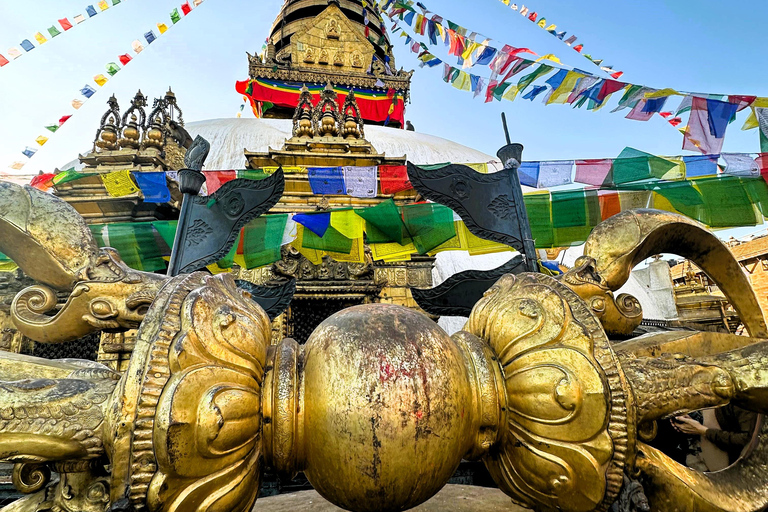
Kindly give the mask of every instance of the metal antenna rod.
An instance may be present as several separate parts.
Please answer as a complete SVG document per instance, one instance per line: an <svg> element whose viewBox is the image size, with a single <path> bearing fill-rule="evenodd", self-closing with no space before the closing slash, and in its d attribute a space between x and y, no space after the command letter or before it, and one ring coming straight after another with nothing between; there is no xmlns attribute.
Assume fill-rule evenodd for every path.
<svg viewBox="0 0 768 512"><path fill-rule="evenodd" d="M511 141L507 125L506 116L504 112L501 113L503 127L506 139L507 145L511 144Z"/></svg>

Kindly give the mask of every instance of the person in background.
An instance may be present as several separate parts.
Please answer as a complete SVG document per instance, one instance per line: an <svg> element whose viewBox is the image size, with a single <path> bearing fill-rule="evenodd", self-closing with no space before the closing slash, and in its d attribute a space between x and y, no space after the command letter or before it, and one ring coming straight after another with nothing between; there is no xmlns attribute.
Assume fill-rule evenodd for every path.
<svg viewBox="0 0 768 512"><path fill-rule="evenodd" d="M687 415L674 418L673 424L677 430L686 434L703 436L720 449L727 453L731 465L740 457L743 448L751 441L757 420L757 414L740 408L731 404L715 409L715 413L720 429L708 428Z"/></svg>

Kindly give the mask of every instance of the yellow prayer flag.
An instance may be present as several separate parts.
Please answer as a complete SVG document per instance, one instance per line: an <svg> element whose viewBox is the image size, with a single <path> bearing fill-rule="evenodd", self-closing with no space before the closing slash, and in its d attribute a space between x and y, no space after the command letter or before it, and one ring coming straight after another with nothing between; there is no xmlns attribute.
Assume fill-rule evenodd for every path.
<svg viewBox="0 0 768 512"><path fill-rule="evenodd" d="M11 272L15 271L18 267L18 266L15 262L11 261L5 261L7 262L0 263L0 271L5 272Z"/></svg>
<svg viewBox="0 0 768 512"><path fill-rule="evenodd" d="M427 254L433 256L438 253L446 251L463 250L467 249L461 245L461 238L458 234L461 227L458 225L463 223L459 221L454 221L454 228L457 234L457 235L435 248Z"/></svg>
<svg viewBox="0 0 768 512"><path fill-rule="evenodd" d="M511 85L504 93L502 97L502 98L510 101L514 101L519 91L519 88L515 85Z"/></svg>
<svg viewBox="0 0 768 512"><path fill-rule="evenodd" d="M36 33L34 37L39 44L44 44L47 40L43 35L43 34L39 32L37 33Z"/></svg>
<svg viewBox="0 0 768 512"><path fill-rule="evenodd" d="M652 192L653 209L671 212L674 213L682 213L675 209L669 200L660 194L656 192Z"/></svg>
<svg viewBox="0 0 768 512"><path fill-rule="evenodd" d="M480 44L476 42L471 42L465 49L462 55L463 60L468 60L474 51L481 46Z"/></svg>
<svg viewBox="0 0 768 512"><path fill-rule="evenodd" d="M549 31L553 31L556 30L557 26L554 24L550 24L545 30Z"/></svg>
<svg viewBox="0 0 768 512"><path fill-rule="evenodd" d="M105 0L101 0L98 4L98 7L102 10L100 11L104 11L109 8L108 2Z"/></svg>
<svg viewBox="0 0 768 512"><path fill-rule="evenodd" d="M509 251L513 249L512 248L504 244L480 238L471 233L463 222L460 222L457 231L458 235L461 240L461 247L467 249L470 255L478 255Z"/></svg>
<svg viewBox="0 0 768 512"><path fill-rule="evenodd" d="M370 244L372 255L375 260L394 261L408 261L411 259L411 255L418 252L415 246L411 243L405 246L395 243L374 243Z"/></svg>
<svg viewBox="0 0 768 512"><path fill-rule="evenodd" d="M163 23L157 23L157 27L160 33L161 34L165 33L168 29L167 25Z"/></svg>
<svg viewBox="0 0 768 512"><path fill-rule="evenodd" d="M686 176L686 166L684 161L680 159L670 158L664 158L664 160L668 161L677 165L667 171L661 176L655 176L661 179L670 181L671 180L683 180Z"/></svg>
<svg viewBox="0 0 768 512"><path fill-rule="evenodd" d="M553 54L548 54L536 59L535 63L536 62L539 62L543 60L548 60L555 63L562 64L561 63L560 59Z"/></svg>
<svg viewBox="0 0 768 512"><path fill-rule="evenodd" d="M350 209L351 210L336 211L332 211L331 214L330 226L346 237L352 239L362 238L364 230L364 219L355 213L355 211Z"/></svg>
<svg viewBox="0 0 768 512"><path fill-rule="evenodd" d="M297 224L297 237L290 245L297 250L313 264L316 265L322 263L322 252L314 249L304 248L302 243L304 228L301 224Z"/></svg>
<svg viewBox="0 0 768 512"><path fill-rule="evenodd" d="M94 82L101 87L102 86L107 83L108 79L103 74L99 74L93 77L94 81Z"/></svg>
<svg viewBox="0 0 768 512"><path fill-rule="evenodd" d="M683 94L673 89L669 88L665 88L657 91L647 93L643 96L647 99L666 97L676 95L683 95Z"/></svg>
<svg viewBox="0 0 768 512"><path fill-rule="evenodd" d="M462 164L465 165L471 168L477 172L484 174L488 174L488 164L486 163L469 163L467 164Z"/></svg>
<svg viewBox="0 0 768 512"><path fill-rule="evenodd" d="M454 88L461 90L467 91L471 90L471 80L470 75L463 71L459 71L459 75L456 79L452 84Z"/></svg>
<svg viewBox="0 0 768 512"><path fill-rule="evenodd" d="M352 249L349 254L325 251L321 254L328 255L336 261L340 261L360 263L364 263L365 259L365 246L364 239L362 237L353 239Z"/></svg>
<svg viewBox="0 0 768 512"><path fill-rule="evenodd" d="M576 86L578 80L586 76L574 71L569 71L566 75L563 81L558 88L554 90L547 102L547 104L564 104L569 96Z"/></svg>
<svg viewBox="0 0 768 512"><path fill-rule="evenodd" d="M109 173L100 174L100 177L109 195L113 197L122 197L137 193L139 190L131 177L130 170L122 170Z"/></svg>
<svg viewBox="0 0 768 512"><path fill-rule="evenodd" d="M35 139L35 141L41 146L42 146L49 140L47 137L43 136L40 136Z"/></svg>
<svg viewBox="0 0 768 512"><path fill-rule="evenodd" d="M440 24L435 24L436 27L439 35L442 41L445 42L446 34L444 27Z"/></svg>
<svg viewBox="0 0 768 512"><path fill-rule="evenodd" d="M504 5L508 5L510 4L510 0L502 0L502 3L506 4Z"/></svg>
<svg viewBox="0 0 768 512"><path fill-rule="evenodd" d="M537 24L539 27L544 28L546 27L546 19L544 18L542 18Z"/></svg>
<svg viewBox="0 0 768 512"><path fill-rule="evenodd" d="M306 172L306 170L304 167L292 166L285 166L281 168L285 174L297 173ZM275 166L271 166L269 167L263 167L261 170L268 174L272 174L280 168Z"/></svg>
<svg viewBox="0 0 768 512"><path fill-rule="evenodd" d="M622 211L631 209L648 208L651 206L651 191L621 191L619 191L619 197L620 207Z"/></svg>
<svg viewBox="0 0 768 512"><path fill-rule="evenodd" d="M754 102L752 105L753 107L768 108L768 98L764 97L758 97Z"/></svg>
<svg viewBox="0 0 768 512"><path fill-rule="evenodd" d="M750 130L759 127L759 122L754 107L751 107L751 111L743 126L740 130Z"/></svg>

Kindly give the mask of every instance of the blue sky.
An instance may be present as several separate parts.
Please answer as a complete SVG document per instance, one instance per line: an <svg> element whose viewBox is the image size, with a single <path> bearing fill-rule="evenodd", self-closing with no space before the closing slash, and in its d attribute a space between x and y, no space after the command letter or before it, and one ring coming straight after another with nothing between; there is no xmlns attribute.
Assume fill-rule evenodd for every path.
<svg viewBox="0 0 768 512"><path fill-rule="evenodd" d="M669 87L698 92L768 96L768 84L760 25L754 21L768 18L768 2L755 0L727 3L712 0L682 1L649 0L642 2L594 0L588 2L535 0L528 6L570 34L577 35L588 53L625 72L623 80L659 88ZM243 100L234 90L234 81L247 78L246 51L258 52L281 5L281 0L208 0L166 33L105 85L37 154L23 170L26 175L63 165L90 147L108 96L114 93L125 107L138 88L150 97L161 96L170 85L175 90L186 121L235 116ZM507 112L512 139L526 145L525 160L616 157L626 145L661 155L681 155L682 136L659 117L645 123L627 120L622 113L611 114L608 108L595 112L525 101L485 103L442 82L440 68L418 69L418 62L397 37L395 43L398 68L416 69L407 116L419 131L441 136L492 154L504 143L499 113ZM0 70L0 174L15 160L25 160L20 152L39 135L48 133L43 127L72 112L70 102L96 73L105 73L104 65L131 50L131 44L159 21L168 22L168 14L181 0L126 0L19 58ZM433 0L424 2L431 11L500 42L558 56L567 64L589 70L597 69L564 44L496 0ZM1 0L0 5L0 53L50 26L59 18L84 13L88 0ZM745 113L728 130L724 151L756 152L759 148L757 131L740 132ZM478 71L487 76L487 67Z"/></svg>

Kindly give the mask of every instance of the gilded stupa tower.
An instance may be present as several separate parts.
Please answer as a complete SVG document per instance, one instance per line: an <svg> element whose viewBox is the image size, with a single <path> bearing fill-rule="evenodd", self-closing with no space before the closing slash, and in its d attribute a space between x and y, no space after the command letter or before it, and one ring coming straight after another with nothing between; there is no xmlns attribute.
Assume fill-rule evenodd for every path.
<svg viewBox="0 0 768 512"><path fill-rule="evenodd" d="M263 55L248 55L250 80L238 83L237 90L249 98L257 117L291 118L298 103L302 87L306 85L317 98L327 84L332 84L343 102L346 92L354 91L364 120L370 124L386 124L396 127L403 126L405 104L408 98L412 73L397 69L390 39L381 15L373 5L363 1L341 0L287 0L273 25Z"/></svg>

